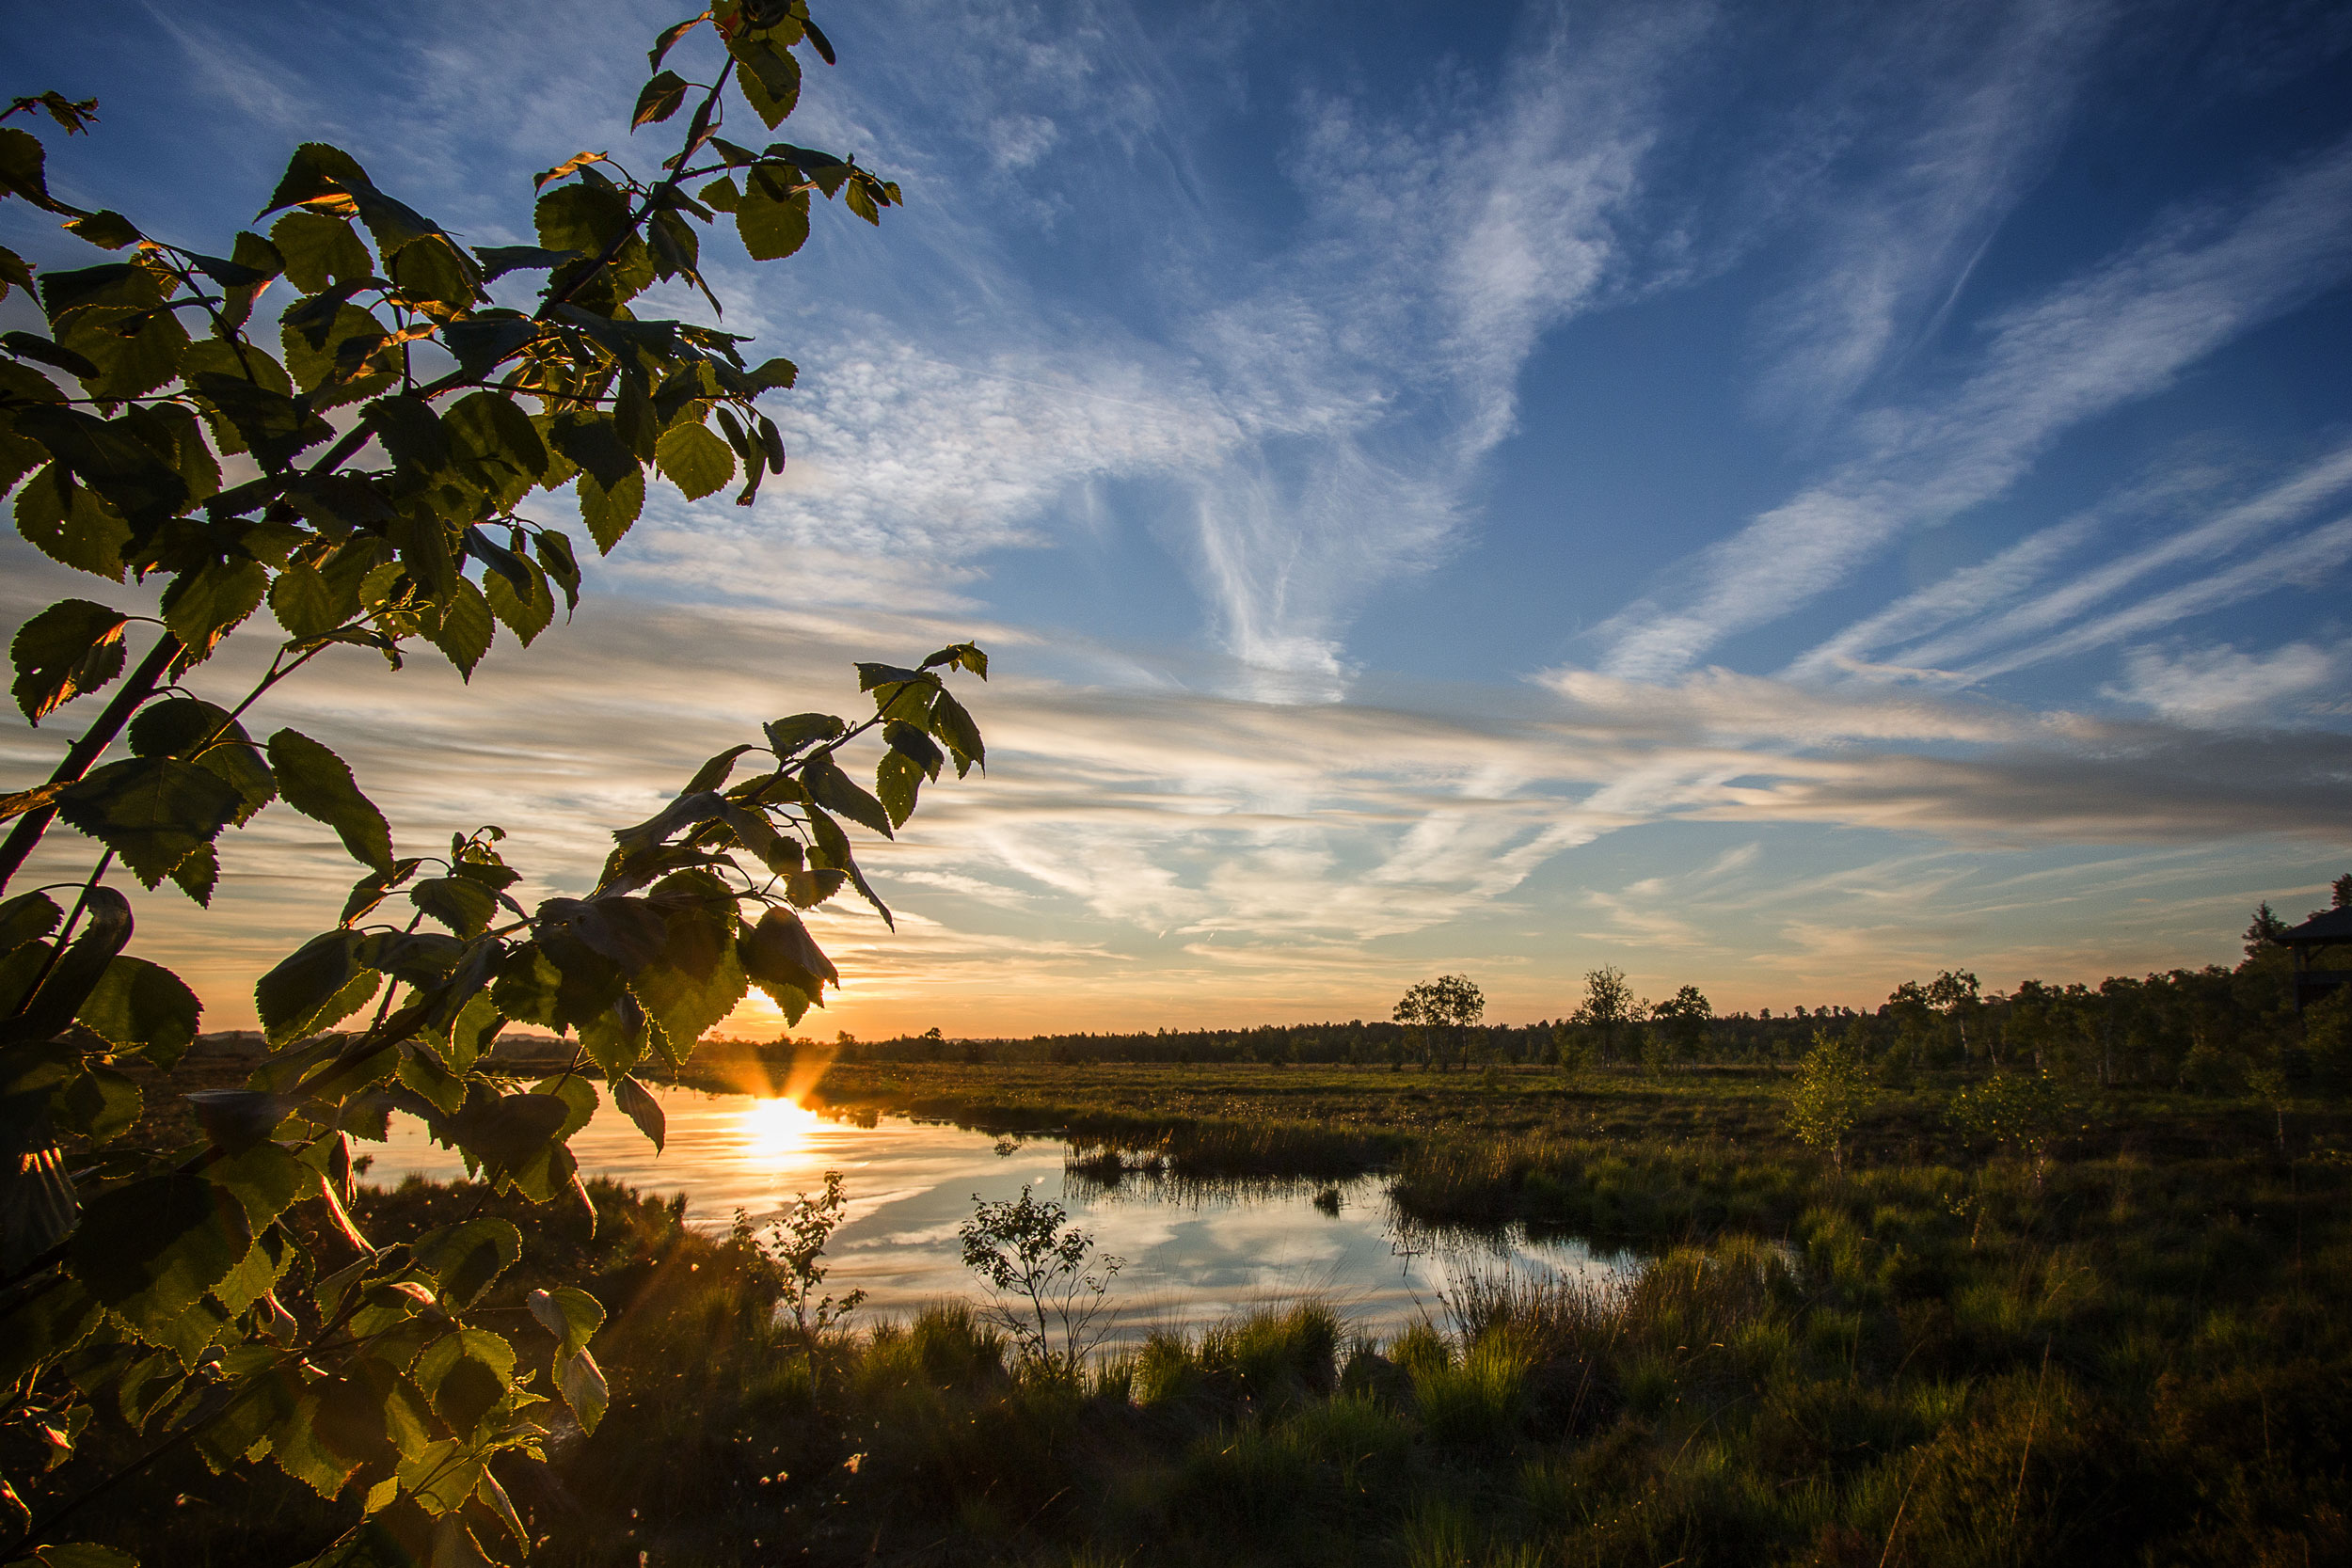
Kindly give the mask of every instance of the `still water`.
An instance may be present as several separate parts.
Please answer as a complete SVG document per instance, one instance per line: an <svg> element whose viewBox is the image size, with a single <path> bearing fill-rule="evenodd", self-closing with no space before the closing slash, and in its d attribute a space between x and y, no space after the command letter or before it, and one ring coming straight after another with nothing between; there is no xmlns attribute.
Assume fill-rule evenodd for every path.
<svg viewBox="0 0 2352 1568"><path fill-rule="evenodd" d="M655 1090L667 1117L667 1148L660 1154L608 1102L571 1143L582 1169L655 1194L686 1193L690 1226L723 1232L739 1208L759 1224L802 1194L820 1191L826 1170L843 1171L850 1216L829 1243L829 1291L866 1290L865 1318L904 1314L939 1296L977 1296L983 1288L961 1265L958 1227L977 1199L1012 1200L1025 1186L1063 1205L1104 1253L1125 1260L1109 1297L1120 1307L1112 1342L1132 1341L1156 1326L1188 1328L1257 1307L1314 1295L1332 1303L1359 1331L1387 1337L1425 1314L1439 1316L1444 1291L1467 1275L1601 1279L1636 1266L1629 1253L1598 1253L1573 1240L1531 1239L1522 1229L1436 1231L1398 1223L1378 1176L1337 1183L1338 1212L1315 1205L1330 1182L1183 1181L1136 1173L1109 1184L1067 1168L1068 1145L1051 1138L1017 1142L950 1125L883 1117L871 1127L821 1117L787 1100L672 1088ZM396 1116L388 1147L360 1146L374 1156L368 1180L389 1186L411 1172L444 1180L465 1176L458 1155L429 1141L420 1121Z"/></svg>

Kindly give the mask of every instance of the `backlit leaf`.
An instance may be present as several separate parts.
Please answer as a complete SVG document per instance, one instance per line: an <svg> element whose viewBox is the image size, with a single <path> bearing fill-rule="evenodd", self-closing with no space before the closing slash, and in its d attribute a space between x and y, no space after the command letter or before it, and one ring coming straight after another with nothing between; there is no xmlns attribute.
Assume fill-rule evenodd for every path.
<svg viewBox="0 0 2352 1568"><path fill-rule="evenodd" d="M103 766L67 791L59 802L60 816L77 830L109 846L144 885L152 889L193 851L215 838L236 816L244 802L235 787L208 768L169 758L133 758Z"/></svg>
<svg viewBox="0 0 2352 1568"><path fill-rule="evenodd" d="M120 612L87 600L68 599L52 605L28 620L16 632L10 650L16 672L12 694L29 721L36 721L73 697L103 686L120 672L124 657L121 633L129 619Z"/></svg>
<svg viewBox="0 0 2352 1568"><path fill-rule="evenodd" d="M194 992L169 969L123 954L112 958L98 985L76 1011L76 1022L119 1049L140 1052L158 1067L167 1070L196 1038L202 1006Z"/></svg>
<svg viewBox="0 0 2352 1568"><path fill-rule="evenodd" d="M280 729L268 741L269 759L285 801L294 809L335 829L346 850L358 861L389 875L393 866L390 833L382 814L358 790L347 766L330 749L290 729Z"/></svg>
<svg viewBox="0 0 2352 1568"><path fill-rule="evenodd" d="M340 928L313 938L262 976L255 986L256 1009L269 1043L278 1047L332 1026L365 1005L378 988L379 976L358 965L357 955L360 934Z"/></svg>
<svg viewBox="0 0 2352 1568"><path fill-rule="evenodd" d="M680 422L662 433L657 447L657 460L662 472L691 500L701 499L719 490L735 477L736 461L726 443L699 423Z"/></svg>

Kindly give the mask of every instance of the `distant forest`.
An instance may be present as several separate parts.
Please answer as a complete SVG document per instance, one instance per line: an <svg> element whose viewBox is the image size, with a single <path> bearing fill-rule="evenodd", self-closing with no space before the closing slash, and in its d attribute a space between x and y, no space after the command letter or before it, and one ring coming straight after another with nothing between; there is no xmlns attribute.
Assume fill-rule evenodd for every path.
<svg viewBox="0 0 2352 1568"><path fill-rule="evenodd" d="M1439 1049L1425 1029L1382 1021L1261 1025L1248 1028L1037 1035L1026 1038L952 1038L937 1030L883 1041L839 1040L839 1058L852 1062L1318 1064L1445 1066L1449 1053L1471 1063L1573 1067L1624 1063L1667 1070L1708 1064L1790 1064L1823 1032L1860 1048L1886 1079L1971 1067L2038 1069L2081 1083L2183 1088L2215 1094L2241 1092L2251 1076L2281 1075L2295 1088L2331 1095L2352 1092L2352 988L2343 988L2297 1015L2293 997L2291 955L2276 939L2289 927L2265 904L2249 926L2242 962L2060 986L2027 980L2007 993L1980 993L1975 975L1955 971L1898 987L1874 1011L1831 1006L1716 1015L1690 987L1674 1002L1602 1023L1587 1022L1588 1007L1559 1021L1472 1027L1458 1053ZM2338 907L2352 899L2352 876L2338 881Z"/></svg>

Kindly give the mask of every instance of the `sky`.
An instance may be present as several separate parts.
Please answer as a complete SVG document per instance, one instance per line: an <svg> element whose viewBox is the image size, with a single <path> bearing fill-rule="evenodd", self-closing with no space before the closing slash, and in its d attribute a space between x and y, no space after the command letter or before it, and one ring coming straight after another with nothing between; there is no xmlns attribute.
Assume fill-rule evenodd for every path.
<svg viewBox="0 0 2352 1568"><path fill-rule="evenodd" d="M1879 1003L1899 981L1965 967L1992 990L2228 961L2256 900L2299 919L2352 859L2352 10L2328 4L1155 4L882 2L818 9L841 64L812 68L789 139L857 156L905 191L878 230L832 208L798 257L755 267L729 237L705 243L725 325L801 364L799 387L768 399L791 461L751 509L656 491L577 613L526 651L504 640L469 686L426 656L395 678L356 649L282 687L266 711L350 757L407 849L497 821L535 894L584 891L615 828L651 815L701 760L782 713L858 705L849 665L977 638L994 664L964 695L989 739L987 775L932 788L901 840L864 856L898 924L839 905L814 922L846 985L803 1033L991 1035L1382 1017L1411 982L1466 973L1502 1022L1565 1016L1602 964L1653 998L1696 983L1720 1010ZM469 244L528 242L530 175L588 148L651 169L669 138L626 126L661 7L95 3L0 15L8 89L100 97L96 133L51 150L52 188L196 248L225 252L300 140L329 139ZM249 1023L251 976L333 918L353 868L318 826L277 807L234 839L213 911L141 895L137 948L197 982L215 1027ZM135 608L141 594L68 574L9 538L0 614L10 625L68 592ZM0 237L39 264L87 264L97 254L11 201ZM83 714L0 738L10 788L43 775ZM192 686L232 688L250 651L224 653ZM37 863L57 877L89 857L61 839ZM664 294L644 309L707 320L707 306Z"/></svg>

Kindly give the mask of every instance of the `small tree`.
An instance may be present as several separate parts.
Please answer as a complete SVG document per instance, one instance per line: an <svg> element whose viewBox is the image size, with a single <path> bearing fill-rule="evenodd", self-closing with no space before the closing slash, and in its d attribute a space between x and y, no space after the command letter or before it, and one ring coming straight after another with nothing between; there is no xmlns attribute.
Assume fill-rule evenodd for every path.
<svg viewBox="0 0 2352 1568"><path fill-rule="evenodd" d="M1817 1029L1812 1047L1804 1058L1789 1092L1785 1115L1788 1128L1800 1142L1829 1157L1834 1167L1841 1173L1850 1136L1860 1117L1876 1099L1876 1088L1856 1048Z"/></svg>
<svg viewBox="0 0 2352 1568"><path fill-rule="evenodd" d="M2042 1184L2051 1148L2074 1120L2074 1113L2060 1085L2046 1073L2001 1072L1956 1093L1947 1113L1951 1124L1967 1135L1992 1140L1998 1147L2013 1148L2028 1160L2037 1187Z"/></svg>
<svg viewBox="0 0 2352 1568"><path fill-rule="evenodd" d="M813 1367L821 1338L864 1303L866 1292L860 1288L841 1297L818 1293L830 1269L820 1257L834 1233L848 1217L842 1171L827 1170L822 1192L815 1197L799 1193L790 1206L770 1226L768 1250L781 1271L780 1301L792 1316L794 1328Z"/></svg>
<svg viewBox="0 0 2352 1568"><path fill-rule="evenodd" d="M1392 1020L1412 1029L1423 1042L1424 1056L1434 1056L1443 1067L1451 1059L1467 1060L1469 1033L1483 1018L1485 1004L1479 989L1464 975L1449 974L1411 987L1394 1006Z"/></svg>
<svg viewBox="0 0 2352 1568"><path fill-rule="evenodd" d="M998 1293L993 1316L1013 1337L1025 1361L1056 1376L1073 1377L1107 1333L1111 1321L1106 1291L1124 1260L1114 1257L1094 1258L1092 1237L1066 1224L1067 1212L1057 1202L1034 1200L1026 1184L1016 1202L990 1203L975 1196L975 1213L960 1227L963 1261Z"/></svg>
<svg viewBox="0 0 2352 1568"><path fill-rule="evenodd" d="M1593 1030L1599 1036L1602 1061L1616 1060L1616 1033L1633 1020L1633 997L1623 972L1610 965L1585 974L1586 996L1570 1022Z"/></svg>

